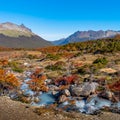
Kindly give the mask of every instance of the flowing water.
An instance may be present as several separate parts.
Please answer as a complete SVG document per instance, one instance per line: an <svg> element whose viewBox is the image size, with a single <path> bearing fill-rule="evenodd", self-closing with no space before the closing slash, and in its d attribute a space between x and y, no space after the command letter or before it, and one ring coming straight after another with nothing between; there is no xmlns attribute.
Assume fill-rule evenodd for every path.
<svg viewBox="0 0 120 120"><path fill-rule="evenodd" d="M109 107L113 106L118 108L119 110L120 108L120 102L116 103L116 104L111 102L111 101L101 98L100 98L96 96L92 97L89 101L88 103L86 100L79 100L81 101L76 100L75 99L76 103L75 105L78 110L78 111L83 112L87 114L91 114L96 111L104 107ZM51 92L39 92L38 96L36 97L38 97L40 101L36 103L33 101L32 100L31 105L36 106L44 106L52 104L55 102L56 102L56 98L53 96ZM26 83L31 79L27 78L29 79L25 79L20 89L23 91L24 91L24 95L29 96L34 96L35 94L35 92L30 89L28 84ZM69 102L67 101L58 106L62 106L63 107L69 105Z"/></svg>
<svg viewBox="0 0 120 120"><path fill-rule="evenodd" d="M39 92L38 96L35 96L39 98L40 102L36 103L33 101L31 103L32 105L39 106L43 106L47 105L52 104L55 102L55 98L52 94L51 92ZM26 83L30 80L32 79L27 78L27 80L26 78L20 88L24 93L23 92L24 95L32 97L33 96L37 93L35 92L30 89L28 84Z"/></svg>

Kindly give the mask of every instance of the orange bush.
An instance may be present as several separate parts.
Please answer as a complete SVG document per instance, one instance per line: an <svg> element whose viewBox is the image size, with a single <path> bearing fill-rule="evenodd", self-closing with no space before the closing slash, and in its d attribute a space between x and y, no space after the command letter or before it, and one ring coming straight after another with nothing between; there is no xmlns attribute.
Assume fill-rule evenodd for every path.
<svg viewBox="0 0 120 120"><path fill-rule="evenodd" d="M35 78L31 80L28 82L30 88L34 91L46 91L44 92L48 91L48 89L44 82L44 80L39 78Z"/></svg>
<svg viewBox="0 0 120 120"><path fill-rule="evenodd" d="M8 65L8 60L6 59L2 59L4 60L0 60L0 64L1 66L5 66Z"/></svg>
<svg viewBox="0 0 120 120"><path fill-rule="evenodd" d="M9 73L8 74L5 70L1 69L0 70L0 83L4 85L9 85L13 87L18 87L20 84L18 80L14 75L15 74Z"/></svg>
<svg viewBox="0 0 120 120"><path fill-rule="evenodd" d="M39 68L41 69L36 69L35 72L31 75L32 81L31 79L28 83L30 88L34 91L46 91L44 92L48 91L48 88L45 84L45 80L47 79L46 75L45 75L41 72L43 72L43 69ZM40 74L40 75L39 76L39 74Z"/></svg>

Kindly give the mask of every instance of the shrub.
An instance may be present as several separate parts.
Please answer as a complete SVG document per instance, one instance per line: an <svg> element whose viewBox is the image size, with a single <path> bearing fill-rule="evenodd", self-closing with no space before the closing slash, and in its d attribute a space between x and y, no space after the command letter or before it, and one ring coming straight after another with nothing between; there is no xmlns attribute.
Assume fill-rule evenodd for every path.
<svg viewBox="0 0 120 120"><path fill-rule="evenodd" d="M78 57L82 55L82 52L79 52L75 54L74 57Z"/></svg>
<svg viewBox="0 0 120 120"><path fill-rule="evenodd" d="M27 57L27 58L32 59L37 59L39 57L37 55L33 55L29 54Z"/></svg>
<svg viewBox="0 0 120 120"><path fill-rule="evenodd" d="M105 65L109 62L108 61L105 57L101 58L97 58L93 63L94 64L102 63L101 64Z"/></svg>
<svg viewBox="0 0 120 120"><path fill-rule="evenodd" d="M46 69L54 71L58 70L62 70L62 69L61 65L49 65L45 67Z"/></svg>
<svg viewBox="0 0 120 120"><path fill-rule="evenodd" d="M119 64L120 63L120 59L116 59L115 62L115 64Z"/></svg>
<svg viewBox="0 0 120 120"><path fill-rule="evenodd" d="M86 65L83 66L79 68L78 68L77 72L84 75L84 74L92 72L90 70L90 66Z"/></svg>
<svg viewBox="0 0 120 120"><path fill-rule="evenodd" d="M56 60L60 59L60 55L58 54L47 54L46 58L52 60Z"/></svg>
<svg viewBox="0 0 120 120"><path fill-rule="evenodd" d="M18 67L18 62L12 61L8 63L10 67L14 67L12 68Z"/></svg>
<svg viewBox="0 0 120 120"><path fill-rule="evenodd" d="M2 60L0 60L0 64L2 67L6 67L8 64L8 60L6 59Z"/></svg>
<svg viewBox="0 0 120 120"><path fill-rule="evenodd" d="M14 74L9 73L9 75L5 70L1 69L0 70L0 84L4 85L2 86L7 86L18 87L20 84L18 80L14 75Z"/></svg>
<svg viewBox="0 0 120 120"><path fill-rule="evenodd" d="M28 83L30 88L34 91L44 91L44 92L48 91L48 87L46 86L45 81L47 79L46 75L45 75L41 72L44 70L40 69L36 69L34 73L31 75L31 79Z"/></svg>
<svg viewBox="0 0 120 120"><path fill-rule="evenodd" d="M9 62L9 66L11 67L14 72L18 72L21 73L25 71L20 67L20 66L18 62L12 61L13 62Z"/></svg>
<svg viewBox="0 0 120 120"><path fill-rule="evenodd" d="M23 73L25 71L21 68L15 67L16 68L12 68L12 69L14 72Z"/></svg>

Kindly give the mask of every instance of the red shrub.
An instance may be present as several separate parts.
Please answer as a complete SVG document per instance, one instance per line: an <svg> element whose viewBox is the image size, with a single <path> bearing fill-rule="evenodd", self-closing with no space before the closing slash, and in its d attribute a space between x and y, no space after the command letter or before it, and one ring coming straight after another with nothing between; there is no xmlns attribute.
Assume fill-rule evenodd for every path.
<svg viewBox="0 0 120 120"><path fill-rule="evenodd" d="M109 88L114 91L120 91L120 80L118 81L113 84L109 85Z"/></svg>

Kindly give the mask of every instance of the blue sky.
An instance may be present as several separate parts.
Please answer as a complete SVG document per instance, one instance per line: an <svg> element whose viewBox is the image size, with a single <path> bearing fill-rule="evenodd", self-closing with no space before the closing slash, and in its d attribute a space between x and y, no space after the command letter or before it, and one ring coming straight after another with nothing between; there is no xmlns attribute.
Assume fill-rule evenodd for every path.
<svg viewBox="0 0 120 120"><path fill-rule="evenodd" d="M61 38L66 37L78 30L91 30L89 29L96 30L106 30L111 29L116 30L120 30L120 0L0 0L0 23L2 23L8 21L18 24L24 23L27 27L31 28L33 32L48 40L56 40Z"/></svg>

